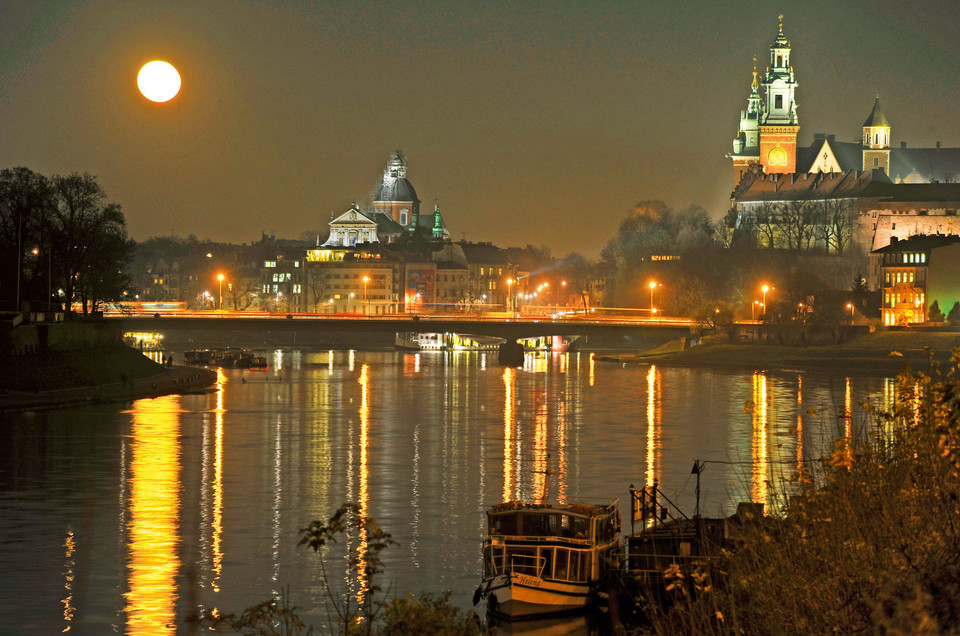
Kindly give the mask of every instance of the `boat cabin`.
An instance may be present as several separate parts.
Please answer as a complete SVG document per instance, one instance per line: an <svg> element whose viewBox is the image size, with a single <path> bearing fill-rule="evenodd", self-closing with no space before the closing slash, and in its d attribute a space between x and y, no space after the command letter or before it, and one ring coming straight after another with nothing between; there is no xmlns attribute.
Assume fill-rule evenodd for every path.
<svg viewBox="0 0 960 636"><path fill-rule="evenodd" d="M566 506L525 504L518 502L507 502L488 510L488 537L484 546L484 577L489 578L510 571L539 578L575 582L585 582L597 579L607 569L609 553L619 546L620 515L618 505L596 506L588 504L571 504Z"/></svg>

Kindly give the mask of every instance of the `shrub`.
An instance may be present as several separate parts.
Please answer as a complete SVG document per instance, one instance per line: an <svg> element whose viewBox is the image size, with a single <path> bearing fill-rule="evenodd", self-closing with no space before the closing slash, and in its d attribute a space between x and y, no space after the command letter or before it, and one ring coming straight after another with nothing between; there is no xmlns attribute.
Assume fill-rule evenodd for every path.
<svg viewBox="0 0 960 636"><path fill-rule="evenodd" d="M937 633L960 626L960 448L960 349L956 350L946 373L934 365L930 375L907 373L900 377L894 406L887 412L864 406L870 424L862 437L840 437L830 456L822 458L816 476L800 469L792 484L798 495L789 499L781 492L782 508L766 522L747 530L740 545L726 553L711 572L723 571L722 580L701 582L700 591L667 609L654 606L649 609L656 633ZM701 570L698 575L703 579L712 573Z"/></svg>

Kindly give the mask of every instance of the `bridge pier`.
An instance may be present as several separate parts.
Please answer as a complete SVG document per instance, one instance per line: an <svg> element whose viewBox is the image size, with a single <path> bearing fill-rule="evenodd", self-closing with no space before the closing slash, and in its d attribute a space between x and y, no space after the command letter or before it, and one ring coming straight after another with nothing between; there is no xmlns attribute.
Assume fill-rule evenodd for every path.
<svg viewBox="0 0 960 636"><path fill-rule="evenodd" d="M509 366L514 367L523 365L524 355L524 348L522 344L516 340L507 338L504 342L499 345L498 350L499 354L498 361L501 366Z"/></svg>

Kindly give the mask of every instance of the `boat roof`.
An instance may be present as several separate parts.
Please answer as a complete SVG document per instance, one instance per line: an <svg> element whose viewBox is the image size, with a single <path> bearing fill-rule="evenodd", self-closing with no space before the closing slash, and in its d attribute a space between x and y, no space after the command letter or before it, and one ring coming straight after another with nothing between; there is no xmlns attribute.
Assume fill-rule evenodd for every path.
<svg viewBox="0 0 960 636"><path fill-rule="evenodd" d="M500 503L493 506L488 510L488 514L492 515L508 513L519 511L547 513L552 512L585 516L590 517L608 513L619 506L619 499L603 503L584 502L564 503L541 503L525 502L519 500Z"/></svg>

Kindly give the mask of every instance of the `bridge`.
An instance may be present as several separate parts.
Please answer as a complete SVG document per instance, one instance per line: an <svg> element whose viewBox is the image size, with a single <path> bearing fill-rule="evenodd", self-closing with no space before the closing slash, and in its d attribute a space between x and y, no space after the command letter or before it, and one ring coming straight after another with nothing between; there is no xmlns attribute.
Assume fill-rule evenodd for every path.
<svg viewBox="0 0 960 636"><path fill-rule="evenodd" d="M306 344L311 335L391 335L398 333L450 333L498 337L510 340L548 336L601 336L608 339L666 340L689 336L694 323L688 319L597 318L497 317L470 315L385 315L374 316L360 315L276 314L225 312L210 311L181 314L107 314L106 319L120 322L124 331L131 332L192 333L213 336L226 332L255 334L264 333L292 335L294 341Z"/></svg>

